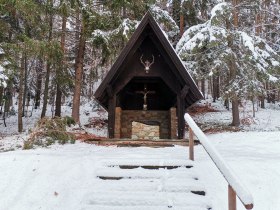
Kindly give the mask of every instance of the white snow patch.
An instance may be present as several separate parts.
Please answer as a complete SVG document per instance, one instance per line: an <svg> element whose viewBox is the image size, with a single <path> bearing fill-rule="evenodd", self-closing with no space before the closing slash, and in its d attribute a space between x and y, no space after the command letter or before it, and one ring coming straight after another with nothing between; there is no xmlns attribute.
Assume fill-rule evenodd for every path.
<svg viewBox="0 0 280 210"><path fill-rule="evenodd" d="M229 6L229 4L225 2L221 2L223 3L220 3L215 6L214 7L211 11L211 16L213 17L219 14L219 13L222 14L225 8Z"/></svg>
<svg viewBox="0 0 280 210"><path fill-rule="evenodd" d="M279 80L275 77L271 75L269 75L269 81L275 82Z"/></svg>

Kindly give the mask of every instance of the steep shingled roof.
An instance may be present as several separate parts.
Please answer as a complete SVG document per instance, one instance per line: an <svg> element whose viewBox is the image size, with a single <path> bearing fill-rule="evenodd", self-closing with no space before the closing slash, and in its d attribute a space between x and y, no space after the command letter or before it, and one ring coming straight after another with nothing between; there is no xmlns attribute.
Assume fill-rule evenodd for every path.
<svg viewBox="0 0 280 210"><path fill-rule="evenodd" d="M104 101L108 101L106 94L106 87L111 84L114 80L114 78L120 74L121 68L125 61L127 57L131 52L136 43L140 41L141 34L145 31L146 28L151 28L153 33L155 34L163 48L171 60L175 67L174 69L176 69L186 85L189 86L189 91L185 98L185 104L186 108L190 106L199 100L203 98L203 96L192 78L186 69L181 60L178 56L163 32L153 17L149 10L143 18L141 22L120 54L100 85L96 91L94 97L100 102L103 107L107 108Z"/></svg>

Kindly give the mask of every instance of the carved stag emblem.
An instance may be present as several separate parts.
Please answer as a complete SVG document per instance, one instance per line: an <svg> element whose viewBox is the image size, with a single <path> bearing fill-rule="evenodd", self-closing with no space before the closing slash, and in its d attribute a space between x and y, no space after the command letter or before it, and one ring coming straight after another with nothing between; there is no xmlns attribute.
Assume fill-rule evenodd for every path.
<svg viewBox="0 0 280 210"><path fill-rule="evenodd" d="M152 61L147 60L143 62L142 57L143 59L143 53L140 58L140 60L144 67L145 73L147 73L148 75L151 66L154 62L154 57L152 54Z"/></svg>

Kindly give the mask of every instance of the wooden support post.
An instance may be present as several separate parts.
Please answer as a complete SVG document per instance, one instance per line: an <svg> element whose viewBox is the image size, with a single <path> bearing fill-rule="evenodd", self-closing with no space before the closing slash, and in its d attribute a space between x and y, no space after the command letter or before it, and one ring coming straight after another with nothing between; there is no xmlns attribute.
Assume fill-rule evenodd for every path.
<svg viewBox="0 0 280 210"><path fill-rule="evenodd" d="M109 97L108 108L108 134L109 138L114 138L114 134L115 120L115 114L116 100L116 96L113 91L111 86L108 85L106 89L108 97Z"/></svg>
<svg viewBox="0 0 280 210"><path fill-rule="evenodd" d="M232 187L229 185L228 186L228 209L231 210L236 210L236 194Z"/></svg>
<svg viewBox="0 0 280 210"><path fill-rule="evenodd" d="M185 122L184 118L185 110L185 98L189 91L189 86L185 85L177 95L177 109L178 127L178 139L183 139L185 134Z"/></svg>
<svg viewBox="0 0 280 210"><path fill-rule="evenodd" d="M194 134L191 128L189 126L189 158L190 160L194 160Z"/></svg>
<svg viewBox="0 0 280 210"><path fill-rule="evenodd" d="M114 132L114 138L118 138L117 139L121 138L121 117L122 111L121 107L116 107L115 110L115 117Z"/></svg>
<svg viewBox="0 0 280 210"><path fill-rule="evenodd" d="M184 118L185 110L185 103L184 98L182 98L179 94L177 97L177 110L178 126L178 139L182 139L184 138L185 130L185 122Z"/></svg>
<svg viewBox="0 0 280 210"><path fill-rule="evenodd" d="M115 110L116 98L114 95L113 97L109 99L108 117L108 134L109 138L114 138L114 134L115 122Z"/></svg>

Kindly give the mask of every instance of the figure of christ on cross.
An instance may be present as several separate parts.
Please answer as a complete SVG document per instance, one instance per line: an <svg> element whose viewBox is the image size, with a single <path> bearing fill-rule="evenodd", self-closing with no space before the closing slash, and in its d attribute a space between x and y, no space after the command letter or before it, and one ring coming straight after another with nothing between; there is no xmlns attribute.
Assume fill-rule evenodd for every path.
<svg viewBox="0 0 280 210"><path fill-rule="evenodd" d="M154 94L157 92L153 91L149 91L147 90L147 86L148 85L144 84L144 91L136 91L136 93L141 94L143 94L143 99L144 101L143 106L143 110L146 111L148 109L147 104L147 95L150 94Z"/></svg>

